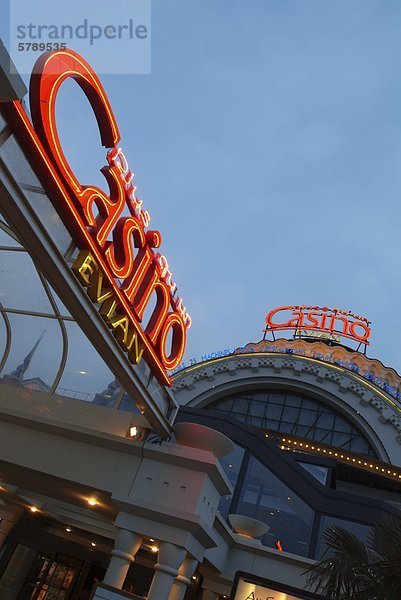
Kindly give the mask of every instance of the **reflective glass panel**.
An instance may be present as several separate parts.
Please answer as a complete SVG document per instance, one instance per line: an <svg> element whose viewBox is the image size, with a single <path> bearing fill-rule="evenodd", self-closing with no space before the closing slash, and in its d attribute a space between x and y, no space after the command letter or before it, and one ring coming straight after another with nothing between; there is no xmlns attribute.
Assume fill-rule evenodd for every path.
<svg viewBox="0 0 401 600"><path fill-rule="evenodd" d="M77 399L87 401L94 401L96 394L103 394L108 387L115 379L112 373L76 323L68 321L65 323L68 335L68 349L67 362L61 379L57 388L56 393Z"/></svg>
<svg viewBox="0 0 401 600"><path fill-rule="evenodd" d="M49 283L50 290L51 288L51 293L59 312L61 316L71 316L70 312L68 310L64 304Z"/></svg>
<svg viewBox="0 0 401 600"><path fill-rule="evenodd" d="M56 319L35 317L23 314L7 313L11 329L11 345L9 354L0 376L3 383L40 391L49 391L56 377L61 362L63 347L63 343L60 326Z"/></svg>
<svg viewBox="0 0 401 600"><path fill-rule="evenodd" d="M360 523L339 518L330 516L323 516L321 520L319 531L317 547L316 548L316 559L320 559L324 555L326 558L329 554L327 552L327 546L323 539L325 529L334 526L345 529L360 539L364 544L368 544L372 533L374 532L373 525Z"/></svg>
<svg viewBox="0 0 401 600"><path fill-rule="evenodd" d="M1 227L0 228L0 244L1 246L10 247L17 247L21 248L22 246L16 240L16 239L7 232L4 227Z"/></svg>
<svg viewBox="0 0 401 600"><path fill-rule="evenodd" d="M225 457L220 459L220 463L222 466L224 471L228 478L233 489L235 488L238 478L244 455L244 449L236 444L234 450L230 454ZM218 509L224 518L226 518L228 514L232 498L231 494L221 498Z"/></svg>
<svg viewBox="0 0 401 600"><path fill-rule="evenodd" d="M279 540L284 551L306 556L308 551L310 535L314 514L313 510L265 466L253 456L250 461L242 489L239 502L235 512L260 520L268 525L269 530L262 538L262 544L271 547L275 547L275 542Z"/></svg>
<svg viewBox="0 0 401 600"><path fill-rule="evenodd" d="M54 314L44 288L31 258L26 252L1 250L0 253L0 271L2 284L0 294L0 301L4 307L23 310Z"/></svg>
<svg viewBox="0 0 401 600"><path fill-rule="evenodd" d="M130 396L125 392L123 396L122 400L118 408L120 410L131 412L140 413L140 410Z"/></svg>
<svg viewBox="0 0 401 600"><path fill-rule="evenodd" d="M307 463L299 461L297 461L299 465L314 477L321 483L326 486L328 475L328 467L311 463Z"/></svg>
<svg viewBox="0 0 401 600"><path fill-rule="evenodd" d="M30 204L34 209L42 224L61 253L64 254L71 242L71 237L48 197L44 191L38 179L26 159L21 149L12 135L0 148L0 154L2 158Z"/></svg>
<svg viewBox="0 0 401 600"><path fill-rule="evenodd" d="M281 391L260 390L247 393L237 393L215 401L205 408L223 412L240 421L264 429L268 429L324 443L335 447L344 450L377 457L375 450L360 430L345 416L337 412L334 408L300 393Z"/></svg>

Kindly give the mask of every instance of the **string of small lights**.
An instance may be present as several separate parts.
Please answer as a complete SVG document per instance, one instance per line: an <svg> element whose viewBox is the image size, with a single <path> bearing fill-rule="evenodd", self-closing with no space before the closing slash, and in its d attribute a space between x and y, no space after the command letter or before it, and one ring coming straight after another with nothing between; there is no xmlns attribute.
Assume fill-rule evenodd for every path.
<svg viewBox="0 0 401 600"><path fill-rule="evenodd" d="M297 452L305 452L311 454L324 455L346 464L350 464L356 467L369 472L374 472L377 474L393 480L401 481L401 469L389 464L349 452L345 452L331 446L296 437L290 435L289 437L265 432L265 437L275 439L279 447L282 450Z"/></svg>

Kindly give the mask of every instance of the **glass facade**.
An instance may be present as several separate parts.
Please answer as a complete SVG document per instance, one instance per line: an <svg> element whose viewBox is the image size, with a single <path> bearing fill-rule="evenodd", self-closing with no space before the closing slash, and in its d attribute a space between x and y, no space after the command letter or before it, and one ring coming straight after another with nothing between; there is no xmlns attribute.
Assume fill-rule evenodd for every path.
<svg viewBox="0 0 401 600"><path fill-rule="evenodd" d="M0 267L2 278L8 285L3 287L0 296L1 327L4 331L0 360L0 383L68 396L76 399L90 401L115 378L67 310L62 304L43 276L36 268L30 256L18 242L14 234L5 221L0 221L1 242L0 251Z"/></svg>
<svg viewBox="0 0 401 600"><path fill-rule="evenodd" d="M4 219L0 221L0 270L3 281L7 281L7 286L3 286L0 295L0 325L1 333L0 356L0 383L65 396L84 401L90 401L112 407L119 407L124 392L119 385L120 395L109 395L110 385L115 393L114 376L43 276L36 268L31 258ZM124 403L123 409L135 412L137 407L132 401Z"/></svg>
<svg viewBox="0 0 401 600"><path fill-rule="evenodd" d="M241 514L260 520L269 526L269 531L262 537L262 543L273 548L278 540L285 551L304 556L308 554L309 542L314 515L313 510L265 466L258 460L252 456L249 463L243 484L237 510Z"/></svg>
<svg viewBox="0 0 401 600"><path fill-rule="evenodd" d="M240 514L262 521L270 528L261 539L262 544L271 548L278 548L297 555L319 558L325 550L323 539L325 528L333 524L343 526L357 535L363 542L367 542L375 520L373 515L370 523L345 520L343 510L337 515L329 516L324 513L322 501L325 495L324 488L333 487L335 480L335 461L320 458L315 461L310 455L283 453L284 460L296 464L316 480L321 487L321 492L315 496L304 489L304 477L296 482L284 465L282 470L276 464L273 472L268 461L273 457L265 447L261 451L259 442L255 445L253 427L281 432L311 439L356 452L374 455L374 450L361 432L345 417L323 402L301 393L271 390L253 390L249 392L234 393L210 403L203 408L204 413L210 411L210 425L225 432L224 419L216 421L215 411L237 419L242 425L232 426L230 437L237 444L230 455L221 460L221 464L233 487L233 494L223 497L220 502L219 511L227 522L229 514ZM370 520L367 512L363 518Z"/></svg>
<svg viewBox="0 0 401 600"><path fill-rule="evenodd" d="M41 273L4 218L0 217L0 271L2 280L7 282L0 293L0 383L64 396L130 412L140 412L135 403L115 379L114 375ZM166 417L170 417L174 405L166 391L154 378L148 365L143 359L136 369L136 373ZM77 251L66 243L64 259L71 265Z"/></svg>
<svg viewBox="0 0 401 600"><path fill-rule="evenodd" d="M228 521L228 514L241 514L258 520L268 525L269 530L261 539L262 544L268 547L277 548L298 555L319 558L326 549L323 540L325 528L335 525L346 528L357 536L365 543L369 541L369 535L373 528L373 524L357 522L323 514L315 507L308 504L302 497L302 489L291 488L265 464L264 457L255 455L249 449L236 444L234 450L220 462L233 488L233 494L222 497L218 509L223 518ZM322 486L326 486L330 468L312 463L295 460L298 464L314 477Z"/></svg>
<svg viewBox="0 0 401 600"><path fill-rule="evenodd" d="M326 485L327 483L329 471L328 467L307 462L297 461L300 466L318 480L322 485Z"/></svg>
<svg viewBox="0 0 401 600"><path fill-rule="evenodd" d="M249 392L236 393L209 404L207 408L225 413L244 423L260 428L296 436L329 445L343 450L376 457L376 452L366 438L349 419L329 406L304 394L284 391L257 390Z"/></svg>
<svg viewBox="0 0 401 600"><path fill-rule="evenodd" d="M308 556L310 537L315 516L314 510L249 451L236 444L234 450L220 462L233 488L234 494L222 497L219 506L219 511L226 521L230 513L239 514L254 518L267 524L270 529L261 539L263 545L274 548L278 541L285 551L300 555Z"/></svg>
<svg viewBox="0 0 401 600"><path fill-rule="evenodd" d="M238 480L244 456L244 449L236 444L234 450L229 455L219 460L234 490ZM222 497L218 508L223 517L227 518L232 500L232 495Z"/></svg>
<svg viewBox="0 0 401 600"><path fill-rule="evenodd" d="M327 558L327 547L323 540L325 530L334 526L342 528L348 531L360 539L362 543L367 544L371 541L374 530L373 526L332 516L325 515L321 517L318 537L318 541L316 549L316 559L321 559L324 554Z"/></svg>

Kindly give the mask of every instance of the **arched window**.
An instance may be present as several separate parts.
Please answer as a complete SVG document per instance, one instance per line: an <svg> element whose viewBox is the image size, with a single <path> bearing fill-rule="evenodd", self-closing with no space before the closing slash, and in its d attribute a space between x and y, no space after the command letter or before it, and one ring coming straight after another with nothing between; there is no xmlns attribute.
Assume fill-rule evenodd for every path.
<svg viewBox="0 0 401 600"><path fill-rule="evenodd" d="M253 390L248 392L237 392L208 404L205 408L225 413L242 422L259 428L296 436L325 444L344 450L364 455L377 457L375 450L360 430L345 416L326 404L304 394L290 391L270 390Z"/></svg>

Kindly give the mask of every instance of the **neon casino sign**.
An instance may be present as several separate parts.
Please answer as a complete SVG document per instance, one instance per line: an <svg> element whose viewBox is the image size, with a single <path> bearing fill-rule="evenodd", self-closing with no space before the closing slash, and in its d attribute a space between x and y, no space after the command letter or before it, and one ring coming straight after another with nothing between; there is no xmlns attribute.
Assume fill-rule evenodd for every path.
<svg viewBox="0 0 401 600"><path fill-rule="evenodd" d="M46 191L80 251L72 268L91 299L98 306L100 314L133 364L137 364L144 357L161 384L171 385L168 373L180 364L185 350L186 330L191 326L191 319L180 297L166 258L158 252L162 239L159 231L149 229L150 215L137 195L128 161L119 144L121 138L117 123L106 94L97 76L87 62L71 49L42 54L35 64L30 83L31 122L20 101L7 102L1 107L14 134L29 158ZM58 134L55 112L57 95L61 85L69 78L74 79L88 99L97 121L102 144L107 149L105 165L100 169L108 184L108 193L93 185L81 185L64 155ZM149 319L143 324L146 308L151 306L151 298L155 298L155 305Z"/></svg>
<svg viewBox="0 0 401 600"><path fill-rule="evenodd" d="M300 306L280 306L270 311L266 316L266 326L265 333L272 332L274 339L274 332L277 331L289 330L294 331L294 338L299 337L324 338L338 342L343 338L347 338L361 344L366 348L371 333L370 322L364 317L355 315L349 311L345 311L335 308L299 305Z"/></svg>

